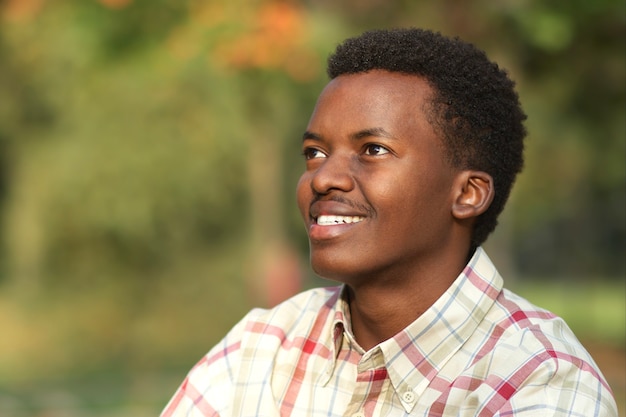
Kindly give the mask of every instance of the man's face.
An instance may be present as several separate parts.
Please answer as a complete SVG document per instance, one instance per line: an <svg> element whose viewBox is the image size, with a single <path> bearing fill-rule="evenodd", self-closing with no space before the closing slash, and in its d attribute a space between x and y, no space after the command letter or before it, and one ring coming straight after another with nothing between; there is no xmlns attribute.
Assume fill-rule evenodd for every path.
<svg viewBox="0 0 626 417"><path fill-rule="evenodd" d="M408 274L416 274L430 263L440 262L442 250L450 242L454 220L451 212L452 200L452 186L456 172L446 160L442 142L427 120L426 109L432 90L425 80L415 76L377 70L366 73L340 76L330 82L320 95L303 140L306 169L297 186L298 204L310 239L310 257L313 270L321 276L352 284L377 277L384 279L402 279Z"/></svg>

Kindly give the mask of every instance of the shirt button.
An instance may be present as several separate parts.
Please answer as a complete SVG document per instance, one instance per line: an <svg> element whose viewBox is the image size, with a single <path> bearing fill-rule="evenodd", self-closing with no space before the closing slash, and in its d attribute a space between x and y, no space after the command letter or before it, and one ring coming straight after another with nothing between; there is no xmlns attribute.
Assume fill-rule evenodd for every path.
<svg viewBox="0 0 626 417"><path fill-rule="evenodd" d="M409 404L414 402L416 398L415 394L411 391L407 391L402 394L402 400L407 403L409 403Z"/></svg>
<svg viewBox="0 0 626 417"><path fill-rule="evenodd" d="M365 416L364 412L357 412L353 414L352 413L352 417L365 417Z"/></svg>

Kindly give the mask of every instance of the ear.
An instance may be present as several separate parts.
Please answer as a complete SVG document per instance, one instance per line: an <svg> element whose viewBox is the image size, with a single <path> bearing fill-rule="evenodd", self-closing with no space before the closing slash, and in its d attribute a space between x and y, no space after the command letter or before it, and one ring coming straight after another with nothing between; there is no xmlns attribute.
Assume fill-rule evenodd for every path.
<svg viewBox="0 0 626 417"><path fill-rule="evenodd" d="M473 171L467 170L460 172L455 181L454 188L456 195L453 202L452 211L453 216L458 219L468 219L477 217L488 209L494 197L494 189L492 176L482 171Z"/></svg>

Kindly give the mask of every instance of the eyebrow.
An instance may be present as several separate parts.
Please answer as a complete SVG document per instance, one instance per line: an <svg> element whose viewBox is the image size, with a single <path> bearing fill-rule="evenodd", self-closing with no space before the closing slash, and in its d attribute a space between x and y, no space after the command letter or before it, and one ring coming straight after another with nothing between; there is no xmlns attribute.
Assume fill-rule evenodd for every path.
<svg viewBox="0 0 626 417"><path fill-rule="evenodd" d="M311 132L307 131L305 131L302 137L302 139L303 141L308 140L312 140L321 141L322 139L322 137L321 136Z"/></svg>
<svg viewBox="0 0 626 417"><path fill-rule="evenodd" d="M393 135L382 127L373 127L375 128L370 128L359 131L352 135L351 136L352 139L359 140L364 138L376 136L377 137L382 137L390 139L396 139Z"/></svg>
<svg viewBox="0 0 626 417"><path fill-rule="evenodd" d="M375 127L361 130L350 135L350 138L354 140L360 140L369 137L382 137L390 139L396 139L393 135L382 127ZM305 131L303 135L302 140L311 140L320 141L324 138L320 135L309 131Z"/></svg>

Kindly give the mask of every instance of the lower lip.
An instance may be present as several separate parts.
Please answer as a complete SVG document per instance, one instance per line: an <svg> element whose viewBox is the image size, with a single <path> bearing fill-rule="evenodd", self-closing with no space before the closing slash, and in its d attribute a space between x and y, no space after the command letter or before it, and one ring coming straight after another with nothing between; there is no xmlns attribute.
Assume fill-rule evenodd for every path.
<svg viewBox="0 0 626 417"><path fill-rule="evenodd" d="M333 225L323 226L319 225L315 223L312 223L309 229L309 237L311 241L319 241L330 240L338 237L342 235L362 222L358 222L356 223L345 223Z"/></svg>

